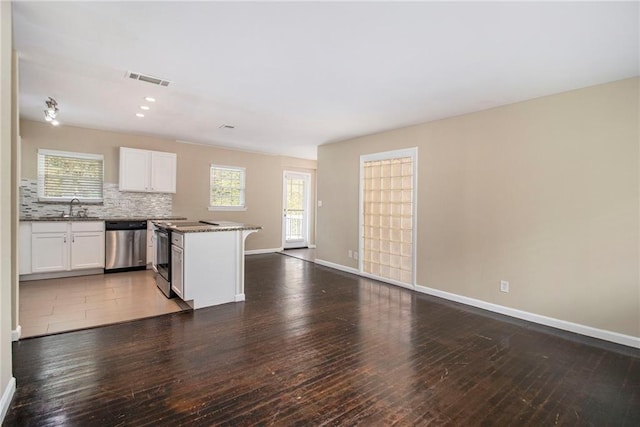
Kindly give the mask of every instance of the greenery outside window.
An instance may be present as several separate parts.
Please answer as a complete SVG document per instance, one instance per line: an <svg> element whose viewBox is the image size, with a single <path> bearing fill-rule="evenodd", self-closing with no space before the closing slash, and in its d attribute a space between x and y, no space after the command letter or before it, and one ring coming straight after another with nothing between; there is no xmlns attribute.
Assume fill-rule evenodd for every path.
<svg viewBox="0 0 640 427"><path fill-rule="evenodd" d="M37 166L38 180L38 201L61 202L67 202L77 197L82 203L103 203L103 183L104 175L103 156L95 154L67 152L43 149L39 149Z"/></svg>
<svg viewBox="0 0 640 427"><path fill-rule="evenodd" d="M210 170L210 191L209 210L245 210L245 168L240 167L211 165Z"/></svg>

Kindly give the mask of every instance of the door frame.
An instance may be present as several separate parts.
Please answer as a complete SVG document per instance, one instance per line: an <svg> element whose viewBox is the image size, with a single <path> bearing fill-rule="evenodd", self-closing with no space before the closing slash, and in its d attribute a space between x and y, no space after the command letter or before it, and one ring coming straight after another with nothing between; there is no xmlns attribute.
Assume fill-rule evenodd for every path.
<svg viewBox="0 0 640 427"><path fill-rule="evenodd" d="M309 247L310 233L310 210L311 204L310 195L311 173L289 170L283 170L282 199L282 247L283 249L300 247ZM305 200L304 207L305 211L303 224L304 240L303 246L296 243L287 243L286 238L286 213L285 215L287 199L287 175L292 175L302 177L305 181Z"/></svg>

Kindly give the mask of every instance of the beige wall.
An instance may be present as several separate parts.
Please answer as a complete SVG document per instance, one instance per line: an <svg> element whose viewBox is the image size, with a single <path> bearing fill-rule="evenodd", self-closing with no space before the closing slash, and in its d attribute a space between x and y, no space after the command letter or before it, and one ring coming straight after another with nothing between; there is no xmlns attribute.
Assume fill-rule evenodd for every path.
<svg viewBox="0 0 640 427"><path fill-rule="evenodd" d="M357 267L356 261L347 257L347 250L358 248L358 189L359 155L415 146L419 149L418 190L417 284L480 300L588 326L638 337L640 333L639 244L639 80L635 78L569 92L439 121L321 146L318 153L318 199L324 202L318 210L317 255L320 259L350 267ZM499 293L500 279L510 280L510 293Z"/></svg>
<svg viewBox="0 0 640 427"><path fill-rule="evenodd" d="M68 126L53 127L45 123L23 120L20 128L22 143L22 177L36 179L36 155L39 148L103 154L105 161L105 182L118 183L119 150L121 146L177 153L177 189L173 199L173 214L187 217L191 220L212 218L257 224L265 227L261 232L250 235L247 239L247 250L278 248L282 246L282 191L283 170L288 169L304 170L312 174L312 187L315 188L316 161L223 149L196 144L180 143L171 140ZM209 166L213 164L240 166L246 168L246 211L236 212L208 212L209 176ZM315 241L315 235L311 235L311 242ZM314 212L311 221L315 222Z"/></svg>
<svg viewBox="0 0 640 427"><path fill-rule="evenodd" d="M12 210L11 206L12 184L11 176L12 140L12 40L11 3L2 1L0 5L0 229L5 233L12 229ZM12 240L5 235L0 241L0 399L7 399L11 397L8 393L12 378L11 308L12 304L12 267L15 253L12 249Z"/></svg>

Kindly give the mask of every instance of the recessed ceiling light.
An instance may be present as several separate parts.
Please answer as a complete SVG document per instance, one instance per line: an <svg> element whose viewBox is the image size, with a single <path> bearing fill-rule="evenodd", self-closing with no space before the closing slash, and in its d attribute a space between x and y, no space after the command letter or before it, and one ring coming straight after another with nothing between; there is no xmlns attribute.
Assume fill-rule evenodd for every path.
<svg viewBox="0 0 640 427"><path fill-rule="evenodd" d="M149 102L155 102L156 100L155 98L151 97L145 97L144 99Z"/></svg>
<svg viewBox="0 0 640 427"><path fill-rule="evenodd" d="M140 108L140 109L145 110L150 110L150 107L145 105L141 105Z"/></svg>
<svg viewBox="0 0 640 427"><path fill-rule="evenodd" d="M145 114L140 113L136 113L136 116L141 118L146 116L143 115Z"/></svg>

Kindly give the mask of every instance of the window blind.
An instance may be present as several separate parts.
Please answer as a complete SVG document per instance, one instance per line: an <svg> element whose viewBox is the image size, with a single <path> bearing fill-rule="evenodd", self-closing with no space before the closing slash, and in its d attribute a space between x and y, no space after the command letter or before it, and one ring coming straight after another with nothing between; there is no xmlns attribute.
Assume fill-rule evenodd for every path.
<svg viewBox="0 0 640 427"><path fill-rule="evenodd" d="M245 168L212 165L210 172L210 207L217 208L244 208L245 204Z"/></svg>
<svg viewBox="0 0 640 427"><path fill-rule="evenodd" d="M68 201L76 197L82 202L101 202L103 198L103 179L104 175L103 162L103 156L95 154L77 153L48 150L38 150L38 199L44 201Z"/></svg>

